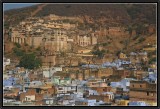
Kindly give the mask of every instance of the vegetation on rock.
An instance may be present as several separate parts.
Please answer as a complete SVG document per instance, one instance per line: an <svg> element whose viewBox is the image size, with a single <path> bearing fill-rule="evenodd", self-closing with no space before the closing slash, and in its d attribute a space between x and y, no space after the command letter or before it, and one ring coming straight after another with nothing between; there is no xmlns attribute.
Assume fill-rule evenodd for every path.
<svg viewBox="0 0 160 109"><path fill-rule="evenodd" d="M41 65L41 60L39 58L38 59L34 53L30 53L32 54L27 54L23 55L23 56L20 61L19 66L22 67L29 69L39 68Z"/></svg>

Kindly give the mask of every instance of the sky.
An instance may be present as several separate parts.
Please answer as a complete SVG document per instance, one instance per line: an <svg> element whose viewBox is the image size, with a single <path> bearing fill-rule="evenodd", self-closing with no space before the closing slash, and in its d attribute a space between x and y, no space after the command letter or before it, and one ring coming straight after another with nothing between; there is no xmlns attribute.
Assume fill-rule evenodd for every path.
<svg viewBox="0 0 160 109"><path fill-rule="evenodd" d="M3 6L4 11L11 9L21 8L30 6L38 4L39 3L4 3Z"/></svg>

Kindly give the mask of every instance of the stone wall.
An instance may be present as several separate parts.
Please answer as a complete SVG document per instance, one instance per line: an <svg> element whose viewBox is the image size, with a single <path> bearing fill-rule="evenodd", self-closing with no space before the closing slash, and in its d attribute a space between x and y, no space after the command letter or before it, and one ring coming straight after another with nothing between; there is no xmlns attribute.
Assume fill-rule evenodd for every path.
<svg viewBox="0 0 160 109"><path fill-rule="evenodd" d="M142 91L130 91L129 94L130 100L133 101L157 101L156 96L157 96L156 92L152 92Z"/></svg>
<svg viewBox="0 0 160 109"><path fill-rule="evenodd" d="M56 63L56 56L40 56L42 60L42 66L54 66Z"/></svg>

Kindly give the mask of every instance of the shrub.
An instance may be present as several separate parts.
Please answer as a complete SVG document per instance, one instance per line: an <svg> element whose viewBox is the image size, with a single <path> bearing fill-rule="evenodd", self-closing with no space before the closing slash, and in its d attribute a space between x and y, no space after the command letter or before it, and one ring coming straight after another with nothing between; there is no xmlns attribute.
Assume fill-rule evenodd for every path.
<svg viewBox="0 0 160 109"><path fill-rule="evenodd" d="M26 44L25 42L25 46L28 46L27 42Z"/></svg>
<svg viewBox="0 0 160 109"><path fill-rule="evenodd" d="M141 38L137 41L140 43L144 41L146 39L142 37L143 38Z"/></svg>
<svg viewBox="0 0 160 109"><path fill-rule="evenodd" d="M26 54L22 57L20 61L19 66L22 67L26 68L31 69L37 68L41 66L41 61L38 57L37 59L36 55L33 53L29 54Z"/></svg>
<svg viewBox="0 0 160 109"><path fill-rule="evenodd" d="M135 37L134 35L133 40L135 40L140 36L138 35L136 36Z"/></svg>
<svg viewBox="0 0 160 109"><path fill-rule="evenodd" d="M17 48L21 48L21 45L19 43L15 43L15 45Z"/></svg>
<svg viewBox="0 0 160 109"><path fill-rule="evenodd" d="M106 46L108 45L108 43L104 43L101 45Z"/></svg>
<svg viewBox="0 0 160 109"><path fill-rule="evenodd" d="M98 55L98 58L103 58L106 51L104 50L99 51L101 50L99 50L95 50L97 51L92 51L92 54L97 55Z"/></svg>
<svg viewBox="0 0 160 109"><path fill-rule="evenodd" d="M13 50L17 57L18 56L23 56L24 54L24 50L18 49L19 48L14 48Z"/></svg>
<svg viewBox="0 0 160 109"><path fill-rule="evenodd" d="M153 58L152 58L149 60L149 64L154 63L152 62L156 62L156 57Z"/></svg>
<svg viewBox="0 0 160 109"><path fill-rule="evenodd" d="M37 47L36 50L39 51L42 49L39 47Z"/></svg>

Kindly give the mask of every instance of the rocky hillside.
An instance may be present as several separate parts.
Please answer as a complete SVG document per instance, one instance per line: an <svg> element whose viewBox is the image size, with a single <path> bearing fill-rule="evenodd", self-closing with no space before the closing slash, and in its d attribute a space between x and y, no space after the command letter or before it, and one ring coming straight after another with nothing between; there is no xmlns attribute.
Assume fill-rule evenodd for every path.
<svg viewBox="0 0 160 109"><path fill-rule="evenodd" d="M148 32L149 26L150 25L154 25L153 29L155 29L156 21L156 7L155 5L143 4L142 5L138 4L101 4L73 4L75 5L69 4L38 4L40 5L36 5L24 8L18 9L9 10L4 12L4 25L6 29L11 25L16 25L21 21L31 16L42 17L46 16L50 14L55 14L61 16L75 16L80 18L83 19L86 24L90 26L97 24L97 25L102 27L105 26L104 28L111 26L122 26L127 28L129 32L132 32L132 30L136 30L136 34L131 36L118 37L108 36L102 36L98 37L101 38L103 42L100 42L107 51L108 49L108 53L112 53L114 54L119 51L122 50L128 52L139 50L146 46L148 43L152 45L156 44L156 34L155 30L152 32ZM110 39L109 43L108 39ZM6 44L7 48L8 44Z"/></svg>
<svg viewBox="0 0 160 109"><path fill-rule="evenodd" d="M34 16L42 17L50 14L54 14L62 16L77 16L82 17L85 21L86 19L86 23L90 21L88 20L94 20L91 22L96 23L111 25L127 25L131 23L136 24L140 23L144 23L155 24L156 20L156 7L155 5L143 4L142 5L138 4L132 4L128 5L124 4L73 4L75 5L69 4L46 4L44 7L44 4L40 4L38 5L32 6L18 9L10 10L4 12L5 22L4 21L5 26L11 25L9 24L15 25L27 17L35 15ZM87 16L89 17L84 17Z"/></svg>

